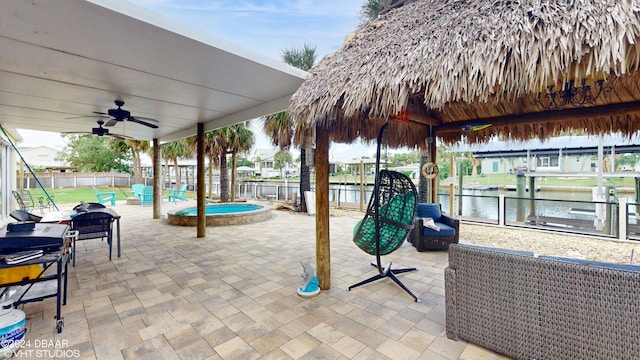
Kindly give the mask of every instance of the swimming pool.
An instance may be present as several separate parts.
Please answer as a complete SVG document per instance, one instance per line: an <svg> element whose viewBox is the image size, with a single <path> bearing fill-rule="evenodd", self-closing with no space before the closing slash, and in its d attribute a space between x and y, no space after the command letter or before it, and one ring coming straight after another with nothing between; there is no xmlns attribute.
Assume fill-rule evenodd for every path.
<svg viewBox="0 0 640 360"><path fill-rule="evenodd" d="M219 226L245 224L268 220L271 216L271 207L267 205L262 205L246 203L224 203L220 204L209 204L205 206L206 226ZM188 226L197 226L197 207L191 207L183 209L168 212L168 223L173 225Z"/></svg>

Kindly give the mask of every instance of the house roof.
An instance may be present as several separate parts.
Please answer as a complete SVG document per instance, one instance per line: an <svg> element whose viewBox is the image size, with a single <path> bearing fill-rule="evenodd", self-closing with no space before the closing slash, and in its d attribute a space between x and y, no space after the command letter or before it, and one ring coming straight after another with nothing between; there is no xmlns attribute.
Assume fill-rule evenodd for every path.
<svg viewBox="0 0 640 360"><path fill-rule="evenodd" d="M2 31L0 45L0 122L4 127L58 132L77 131L91 131L98 119L93 112L105 112L116 107L114 102L117 98L125 102L123 108L134 116L157 120L158 129L154 129L129 121L120 122L108 129L113 133L130 136L137 139L169 141L196 134L197 123L203 123L207 131L286 109L291 95L306 76L306 72L171 20L121 0L69 0L61 1L36 0L3 2L0 17Z"/></svg>
<svg viewBox="0 0 640 360"><path fill-rule="evenodd" d="M504 1L476 0L471 1L418 0L395 8L354 32L339 51L325 57L310 71L310 75L291 99L291 113L298 122L309 128L327 128L333 141L351 142L357 138L375 140L379 128L387 120L399 118L409 123L394 121L388 130L388 143L392 146L426 147L426 139L434 136L445 142L487 142L493 134L517 139L548 138L570 129L580 129L594 134L612 132L631 134L640 130L640 24L639 1L540 1L536 0ZM540 93L543 99L551 84L556 91L572 81L580 87L583 79L595 94L597 80L604 80L605 91L592 103L568 105L559 109L546 109L537 100ZM492 125L481 129L481 124Z"/></svg>
<svg viewBox="0 0 640 360"><path fill-rule="evenodd" d="M510 156L522 156L527 154L527 152L538 154L547 154L558 155L560 150L565 154L598 154L599 139L598 136L586 136L563 136L550 138L543 141L538 139L534 139L523 141L502 141L494 140L486 143L478 144L458 144L451 146L448 152L456 153L471 152L477 157ZM616 153L636 153L640 152L640 139L636 138L631 139L620 134L603 135L602 145L605 150L611 152L612 147Z"/></svg>
<svg viewBox="0 0 640 360"><path fill-rule="evenodd" d="M65 169L74 168L68 162L58 159L59 150L48 146L37 146L33 147L19 147L18 149L22 157L30 167L54 169ZM23 160L19 157L17 157L15 161L19 163Z"/></svg>
<svg viewBox="0 0 640 360"><path fill-rule="evenodd" d="M252 152L251 156L252 158L256 158L259 156L263 161L266 160L272 160L276 157L275 156L280 150L276 148L257 148Z"/></svg>

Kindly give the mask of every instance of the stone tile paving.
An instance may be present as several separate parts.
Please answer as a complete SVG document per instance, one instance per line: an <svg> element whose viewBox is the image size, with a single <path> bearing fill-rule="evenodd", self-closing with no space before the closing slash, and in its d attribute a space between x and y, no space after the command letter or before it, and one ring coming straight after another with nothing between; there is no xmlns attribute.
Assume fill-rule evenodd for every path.
<svg viewBox="0 0 640 360"><path fill-rule="evenodd" d="M28 317L27 339L32 339L31 347L23 350L43 350L45 342L64 352L57 352L58 358L101 359L418 359L506 359L476 345L448 340L445 334L444 269L448 261L446 252L419 253L408 243L382 260L392 261L395 267L416 266L420 271L401 274L400 279L422 300L418 304L388 278L347 291L347 287L376 273L370 263L376 259L360 250L351 242L353 226L363 216L359 213L331 218L331 289L311 299L300 298L295 291L302 283L300 260L306 260L315 266L315 217L276 210L270 220L254 224L207 228L206 238L196 238L196 228L167 225L165 219L152 219L152 208L118 202L114 208L122 217L122 257L109 262L107 243L99 240L78 241L76 267L70 268L68 303L62 308L66 326L61 334L55 332L55 301L51 299L22 306ZM178 203L162 203L163 212L194 205L194 201Z"/></svg>

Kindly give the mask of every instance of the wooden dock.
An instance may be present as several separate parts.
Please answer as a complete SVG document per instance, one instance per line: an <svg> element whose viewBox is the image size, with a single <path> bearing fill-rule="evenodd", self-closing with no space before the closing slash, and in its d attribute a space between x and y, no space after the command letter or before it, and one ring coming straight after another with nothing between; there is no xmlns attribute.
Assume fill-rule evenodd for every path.
<svg viewBox="0 0 640 360"><path fill-rule="evenodd" d="M550 227L563 228L572 228L591 231L596 231L595 225L593 220L589 220L575 219L555 217L545 216L535 216L529 215L526 220L526 223L530 225L537 225Z"/></svg>

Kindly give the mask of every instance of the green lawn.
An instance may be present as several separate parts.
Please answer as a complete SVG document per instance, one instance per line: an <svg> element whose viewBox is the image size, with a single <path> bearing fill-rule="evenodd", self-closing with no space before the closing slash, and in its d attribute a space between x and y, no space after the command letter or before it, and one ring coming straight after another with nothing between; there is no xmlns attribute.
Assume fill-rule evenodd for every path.
<svg viewBox="0 0 640 360"><path fill-rule="evenodd" d="M92 187L79 187L77 188L65 188L47 189L47 193L51 196L57 205L64 204L78 204L81 202L97 202L97 198ZM131 196L131 187L120 186L122 187L98 187L99 192L114 192L116 196L116 200L126 200L126 198ZM38 188L39 189L29 189L37 205L39 197L43 197L46 203L46 196L43 190ZM187 191L184 195L188 198L195 198L195 192L191 191ZM166 199L166 192L163 194Z"/></svg>
<svg viewBox="0 0 640 360"><path fill-rule="evenodd" d="M78 188L65 188L47 189L48 194L51 196L56 204L77 204L83 201L86 202L95 202L98 200L92 187L85 188L80 187ZM116 196L116 200L124 200L131 195L131 188L119 187L121 189L109 187L98 187L99 191L104 192L114 192ZM47 198L43 190L38 188L29 190L37 204L39 196L46 200Z"/></svg>

